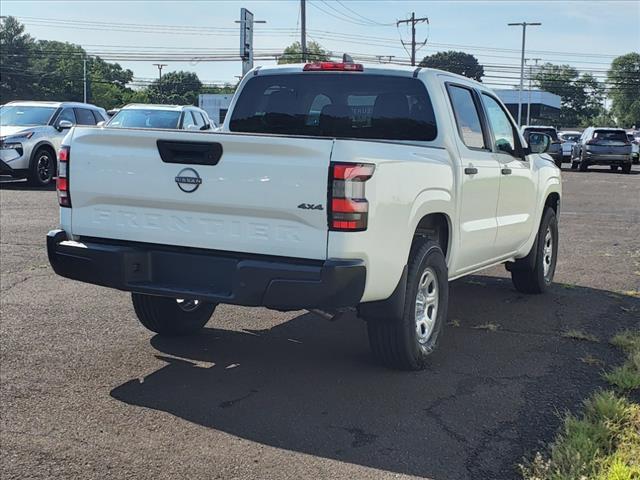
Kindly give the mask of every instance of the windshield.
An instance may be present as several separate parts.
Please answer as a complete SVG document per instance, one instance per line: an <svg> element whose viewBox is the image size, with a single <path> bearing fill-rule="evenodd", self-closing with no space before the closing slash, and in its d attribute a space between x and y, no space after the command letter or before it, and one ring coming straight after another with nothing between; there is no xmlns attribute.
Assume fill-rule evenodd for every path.
<svg viewBox="0 0 640 480"><path fill-rule="evenodd" d="M313 72L296 74L266 75L251 78L242 89L230 121L230 131L240 132L373 139L430 141L436 139L437 131L434 113L429 96L422 82L416 79L396 76Z"/></svg>
<svg viewBox="0 0 640 480"><path fill-rule="evenodd" d="M178 129L181 111L149 109L122 109L112 117L108 124L109 127L126 128L144 128L167 129Z"/></svg>
<svg viewBox="0 0 640 480"><path fill-rule="evenodd" d="M625 144L628 142L626 132L622 131L610 130L595 130L593 135L593 139L598 143L607 144Z"/></svg>
<svg viewBox="0 0 640 480"><path fill-rule="evenodd" d="M542 133L549 135L552 139L554 141L558 141L558 137L557 132L555 128L526 128L524 132L525 139L529 137L528 136L531 132L535 132Z"/></svg>
<svg viewBox="0 0 640 480"><path fill-rule="evenodd" d="M0 107L0 126L36 126L47 125L57 108L53 107L27 106L9 105Z"/></svg>

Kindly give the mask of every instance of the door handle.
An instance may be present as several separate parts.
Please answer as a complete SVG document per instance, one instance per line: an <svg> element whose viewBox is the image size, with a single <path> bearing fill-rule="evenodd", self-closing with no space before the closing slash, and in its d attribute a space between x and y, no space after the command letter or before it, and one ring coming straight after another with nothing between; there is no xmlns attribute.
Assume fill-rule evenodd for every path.
<svg viewBox="0 0 640 480"><path fill-rule="evenodd" d="M470 175L476 174L478 173L478 169L474 167L467 167L463 170L465 174Z"/></svg>
<svg viewBox="0 0 640 480"><path fill-rule="evenodd" d="M504 175L510 175L512 172L513 171L509 168L502 168L501 173Z"/></svg>

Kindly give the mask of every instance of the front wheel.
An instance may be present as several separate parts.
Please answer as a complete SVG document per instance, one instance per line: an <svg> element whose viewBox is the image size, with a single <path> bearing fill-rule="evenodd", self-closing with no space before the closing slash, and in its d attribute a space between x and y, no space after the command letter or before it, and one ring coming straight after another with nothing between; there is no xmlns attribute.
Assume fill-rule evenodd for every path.
<svg viewBox="0 0 640 480"><path fill-rule="evenodd" d="M629 174L631 173L631 169L632 165L631 163L625 163L627 164L622 165L622 172L625 174Z"/></svg>
<svg viewBox="0 0 640 480"><path fill-rule="evenodd" d="M28 179L29 184L34 186L43 187L50 184L55 174L56 160L55 156L46 148L41 148L36 152L32 162L31 163Z"/></svg>
<svg viewBox="0 0 640 480"><path fill-rule="evenodd" d="M544 212L535 243L527 257L518 260L510 266L512 281L516 289L523 293L543 293L553 280L557 261L558 237L557 217L554 209L548 208Z"/></svg>
<svg viewBox="0 0 640 480"><path fill-rule="evenodd" d="M202 329L209 320L215 309L216 305L211 303L190 299L179 299L141 294L132 292L132 300L135 312L140 322L149 330L164 336L176 336L192 334Z"/></svg>
<svg viewBox="0 0 640 480"><path fill-rule="evenodd" d="M435 350L440 333L447 316L448 300L448 273L444 253L437 242L426 240L412 249L408 267L408 276L403 313L400 318L377 319L367 319L369 343L375 358L385 366L406 370L419 370L426 367L428 356Z"/></svg>

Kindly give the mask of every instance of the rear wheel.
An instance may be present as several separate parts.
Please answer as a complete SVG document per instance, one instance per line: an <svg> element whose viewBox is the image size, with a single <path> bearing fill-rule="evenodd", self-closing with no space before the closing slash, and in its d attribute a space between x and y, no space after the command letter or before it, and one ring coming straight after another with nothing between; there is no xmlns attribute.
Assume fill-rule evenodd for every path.
<svg viewBox="0 0 640 480"><path fill-rule="evenodd" d="M439 244L430 240L425 240L419 245L414 246L408 265L408 276L403 314L400 318L374 319L367 319L369 341L374 357L383 364L390 367L406 370L419 370L425 368L428 356L436 349L441 329L446 319L448 304L448 276L445 257Z"/></svg>
<svg viewBox="0 0 640 480"><path fill-rule="evenodd" d="M47 186L52 181L55 174L56 158L47 148L41 148L37 150L31 163L28 179L30 185L41 187Z"/></svg>
<svg viewBox="0 0 640 480"><path fill-rule="evenodd" d="M211 303L190 299L179 299L141 294L132 292L132 300L135 312L140 322L148 329L161 335L170 336L177 336L195 333L202 329L209 320L215 309L216 305Z"/></svg>
<svg viewBox="0 0 640 480"><path fill-rule="evenodd" d="M525 293L543 293L553 280L557 260L558 238L557 218L554 209L548 208L544 212L535 243L527 257L518 260L510 265L513 284L518 291Z"/></svg>
<svg viewBox="0 0 640 480"><path fill-rule="evenodd" d="M622 165L622 172L625 174L629 174L631 173L631 169L632 165L631 163L625 163L627 164Z"/></svg>
<svg viewBox="0 0 640 480"><path fill-rule="evenodd" d="M575 161L572 161L571 165L571 169L574 170L576 170L578 168L579 162Z"/></svg>

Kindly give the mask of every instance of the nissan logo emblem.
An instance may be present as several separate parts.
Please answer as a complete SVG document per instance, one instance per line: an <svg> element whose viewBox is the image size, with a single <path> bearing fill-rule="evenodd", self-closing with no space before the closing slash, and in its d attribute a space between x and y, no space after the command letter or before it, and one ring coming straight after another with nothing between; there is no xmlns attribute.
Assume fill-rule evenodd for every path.
<svg viewBox="0 0 640 480"><path fill-rule="evenodd" d="M185 168L179 172L175 178L175 181L181 190L186 193L191 193L197 190L202 182L202 180L197 171L192 168Z"/></svg>

